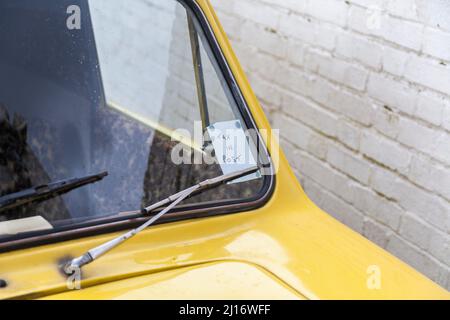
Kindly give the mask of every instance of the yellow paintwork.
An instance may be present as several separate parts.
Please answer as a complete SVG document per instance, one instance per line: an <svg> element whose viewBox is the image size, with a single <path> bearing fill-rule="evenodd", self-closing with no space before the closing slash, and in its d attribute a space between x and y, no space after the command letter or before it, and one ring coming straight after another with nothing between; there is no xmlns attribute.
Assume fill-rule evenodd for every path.
<svg viewBox="0 0 450 320"><path fill-rule="evenodd" d="M189 300L193 297L203 299L306 299L294 290L278 280L272 275L259 267L240 262L227 261L176 269L105 284L88 288L83 291L83 299L97 299L99 295L107 299L134 299L146 299L150 297L157 297L164 300L177 299ZM70 291L43 299L72 299L78 297L78 292ZM193 284L209 284L207 285L191 285Z"/></svg>
<svg viewBox="0 0 450 320"><path fill-rule="evenodd" d="M8 280L9 286L0 290L0 298L36 298L40 297L81 299L136 298L265 298L286 298L329 299L338 298L371 299L415 298L438 299L450 299L449 293L393 256L340 223L319 209L308 199L294 176L283 154L273 159L278 169L274 194L265 206L254 211L201 219L183 221L151 227L83 269L83 290L68 292L65 278L58 269L58 260L68 256L77 256L89 249L119 234L103 235L7 253L0 255L0 278ZM239 65L208 1L198 0L213 29L259 128L271 128ZM367 289L368 274L367 270L370 265L377 265L381 271L381 288L372 290ZM269 149L278 145L268 144Z"/></svg>

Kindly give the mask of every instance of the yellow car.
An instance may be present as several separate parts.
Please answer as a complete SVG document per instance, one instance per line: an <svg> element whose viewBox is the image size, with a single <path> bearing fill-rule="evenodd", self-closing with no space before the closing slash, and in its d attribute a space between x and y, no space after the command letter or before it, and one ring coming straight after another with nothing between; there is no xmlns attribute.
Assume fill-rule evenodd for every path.
<svg viewBox="0 0 450 320"><path fill-rule="evenodd" d="M407 265L319 209L304 193L277 143L277 132L271 128L245 76L211 5L207 0L40 0L3 0L0 4L0 237L0 298L5 299L450 299L449 293Z"/></svg>

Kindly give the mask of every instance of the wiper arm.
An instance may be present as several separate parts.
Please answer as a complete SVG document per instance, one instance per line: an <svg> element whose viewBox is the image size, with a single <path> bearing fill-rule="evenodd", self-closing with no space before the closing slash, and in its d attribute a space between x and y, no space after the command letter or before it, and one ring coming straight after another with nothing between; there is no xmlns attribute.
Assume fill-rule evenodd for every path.
<svg viewBox="0 0 450 320"><path fill-rule="evenodd" d="M252 173L259 169L256 165L250 168L219 176L215 178L209 179L181 191L146 208L142 209L142 213L146 214L157 208L158 208L170 203L170 205L137 228L130 231L116 238L89 250L81 256L73 259L66 264L63 268L64 273L71 276L75 271L80 270L83 266L92 262L130 238L134 236L152 224L168 212L180 202L195 193L205 190L213 188L224 183Z"/></svg>
<svg viewBox="0 0 450 320"><path fill-rule="evenodd" d="M77 178L72 178L37 186L0 197L0 212L24 205L34 202L38 202L50 199L78 188L101 180L108 175L107 171L96 174Z"/></svg>

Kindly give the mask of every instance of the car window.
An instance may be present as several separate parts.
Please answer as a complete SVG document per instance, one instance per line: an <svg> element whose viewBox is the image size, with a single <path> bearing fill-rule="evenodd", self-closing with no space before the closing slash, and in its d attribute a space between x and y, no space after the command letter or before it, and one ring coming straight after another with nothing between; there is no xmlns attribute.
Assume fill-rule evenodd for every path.
<svg viewBox="0 0 450 320"><path fill-rule="evenodd" d="M74 228L81 223L136 214L141 208L202 180L222 174L227 167L218 162L209 163L194 161L197 154L216 157L213 143L194 138L198 131L209 138L216 123L222 127L235 126L243 130L247 127L199 23L189 8L180 1L140 0L63 0L56 2L52 0L3 0L0 4L0 174L0 197L59 180L107 171L108 175L101 180L81 187L61 195L0 211L0 241L6 241L11 237L37 230L49 232ZM193 197L185 202L190 205L227 200L235 202L258 196L264 185L264 178L257 175L235 183L231 183ZM259 155L251 154L252 161L259 161ZM174 154L182 155L182 161L174 160ZM255 144L247 138L248 145Z"/></svg>

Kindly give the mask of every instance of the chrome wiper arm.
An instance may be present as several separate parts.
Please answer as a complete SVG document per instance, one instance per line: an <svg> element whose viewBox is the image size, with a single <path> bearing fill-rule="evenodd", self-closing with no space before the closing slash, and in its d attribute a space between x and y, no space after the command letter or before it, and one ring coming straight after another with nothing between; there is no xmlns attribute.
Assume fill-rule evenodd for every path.
<svg viewBox="0 0 450 320"><path fill-rule="evenodd" d="M183 190L144 209L141 211L146 214L158 208L170 203L170 205L137 228L127 232L119 237L115 238L88 251L81 256L73 259L66 264L63 268L64 274L71 275L76 271L80 269L84 266L92 262L130 238L134 236L155 222L179 203L191 195L200 191L213 188L221 184L255 172L259 169L257 166L253 166L253 167L213 178L201 182L193 186Z"/></svg>
<svg viewBox="0 0 450 320"><path fill-rule="evenodd" d="M38 202L50 199L91 183L101 180L109 173L105 171L100 173L77 178L72 178L41 185L6 195L0 197L0 212L24 205L34 202Z"/></svg>

